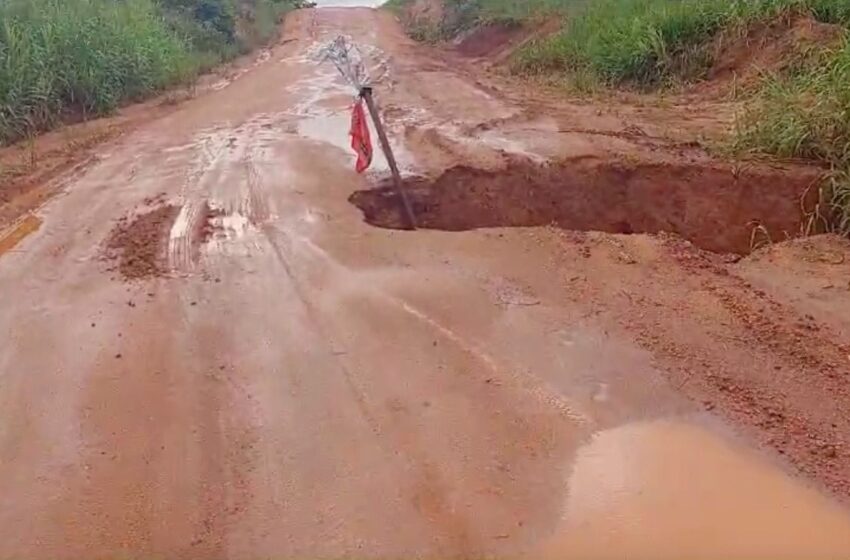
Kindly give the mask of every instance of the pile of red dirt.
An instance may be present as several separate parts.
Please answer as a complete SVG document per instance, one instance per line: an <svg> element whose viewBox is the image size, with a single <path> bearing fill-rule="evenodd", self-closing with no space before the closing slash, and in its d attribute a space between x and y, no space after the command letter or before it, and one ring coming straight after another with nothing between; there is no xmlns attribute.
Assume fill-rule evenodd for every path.
<svg viewBox="0 0 850 560"><path fill-rule="evenodd" d="M131 217L121 218L114 227L107 241L106 248L106 256L117 261L117 269L125 279L133 280L162 275L168 271L166 255L168 235L179 211L177 207L170 205L163 205L150 211Z"/></svg>

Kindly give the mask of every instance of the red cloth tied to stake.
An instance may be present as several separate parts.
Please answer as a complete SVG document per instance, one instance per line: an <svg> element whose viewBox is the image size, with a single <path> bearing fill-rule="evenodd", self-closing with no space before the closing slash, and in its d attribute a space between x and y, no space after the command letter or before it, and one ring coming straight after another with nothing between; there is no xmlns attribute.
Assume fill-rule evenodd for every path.
<svg viewBox="0 0 850 560"><path fill-rule="evenodd" d="M371 142L370 133L367 122L362 99L358 99L355 103L352 109L350 133L351 139L351 146L357 155L357 159L355 168L358 173L364 172L370 165L372 161L373 151Z"/></svg>

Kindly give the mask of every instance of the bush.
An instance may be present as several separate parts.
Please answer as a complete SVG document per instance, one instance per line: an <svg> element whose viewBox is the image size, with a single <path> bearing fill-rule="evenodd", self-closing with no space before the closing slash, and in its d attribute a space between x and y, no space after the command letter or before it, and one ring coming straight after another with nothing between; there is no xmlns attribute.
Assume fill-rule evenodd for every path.
<svg viewBox="0 0 850 560"><path fill-rule="evenodd" d="M196 51L208 53L220 53L224 55L230 54L228 47L234 46L236 39L236 11L232 0L160 0L160 8L171 28Z"/></svg>
<svg viewBox="0 0 850 560"><path fill-rule="evenodd" d="M282 13L305 3L301 0L240 0L240 14L232 0L0 0L0 143L7 143L54 125L65 116L83 117L110 112L121 103L137 99L193 77L218 63L272 38Z"/></svg>
<svg viewBox="0 0 850 560"><path fill-rule="evenodd" d="M741 120L736 140L738 149L762 152L784 157L796 157L818 160L827 163L831 170L826 195L832 206L832 223L838 232L850 234L850 86L850 41L845 37L843 44L835 50L824 54L820 62L791 74L782 74L769 77L761 91Z"/></svg>
<svg viewBox="0 0 850 560"><path fill-rule="evenodd" d="M789 12L808 13L819 21L850 26L850 0L597 0L571 16L560 33L521 51L515 62L517 69L537 71L565 71L581 84L653 88L668 82L701 77L711 65L711 40L722 29L745 25ZM766 78L738 125L734 141L737 149L824 162L832 170L821 192L829 211L821 214L836 231L850 234L850 41L845 34L842 44L833 48L824 47L803 61Z"/></svg>
<svg viewBox="0 0 850 560"><path fill-rule="evenodd" d="M192 62L183 44L164 24L150 0L129 0L122 2L106 0L7 0L0 4L0 141L6 142L53 125L64 111L86 114L108 112L125 99L135 99L179 81L192 73Z"/></svg>
<svg viewBox="0 0 850 560"><path fill-rule="evenodd" d="M530 0L524 3L507 0L446 0L448 14L437 37L452 33L466 26L493 21L523 21L544 10L566 14L561 32L520 49L513 61L514 69L525 72L564 73L578 87L623 86L647 89L702 77L713 63L711 46L718 32L774 18L783 13L808 13L821 22L850 26L850 0ZM737 149L824 162L832 171L822 192L831 211L831 226L844 233L850 233L850 39L846 36L838 47L818 49L777 74L767 77L738 124L735 139ZM434 38L433 28L415 30L424 38ZM401 9L411 0L390 0L392 8ZM461 22L453 28L447 22Z"/></svg>
<svg viewBox="0 0 850 560"><path fill-rule="evenodd" d="M242 51L249 50L259 45L267 43L275 37L284 14L293 9L313 6L308 0L253 0L253 3L243 3L240 19L244 24L244 29L238 38L239 46Z"/></svg>

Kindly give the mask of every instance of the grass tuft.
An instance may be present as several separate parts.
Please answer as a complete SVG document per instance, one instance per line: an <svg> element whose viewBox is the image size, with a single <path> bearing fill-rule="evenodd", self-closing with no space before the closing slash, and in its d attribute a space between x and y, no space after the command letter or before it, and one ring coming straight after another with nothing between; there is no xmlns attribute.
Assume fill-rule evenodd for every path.
<svg viewBox="0 0 850 560"><path fill-rule="evenodd" d="M836 231L850 235L850 86L850 40L846 37L837 48L824 52L819 62L791 73L775 74L769 77L758 94L741 117L735 142L737 149L744 151L756 151L784 157L804 158L824 162L830 169L827 192L831 203Z"/></svg>

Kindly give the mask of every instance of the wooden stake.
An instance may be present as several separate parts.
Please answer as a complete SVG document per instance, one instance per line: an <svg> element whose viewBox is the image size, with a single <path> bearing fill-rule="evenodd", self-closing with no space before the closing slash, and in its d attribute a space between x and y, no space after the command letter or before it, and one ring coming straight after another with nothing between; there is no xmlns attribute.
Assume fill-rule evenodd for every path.
<svg viewBox="0 0 850 560"><path fill-rule="evenodd" d="M416 223L413 209L403 184L400 173L389 142L384 129L375 103L372 94L372 87L363 87L360 91L361 97L365 100L373 121L381 146L390 168L397 193L401 201L402 213L405 219L407 229L416 230Z"/></svg>

